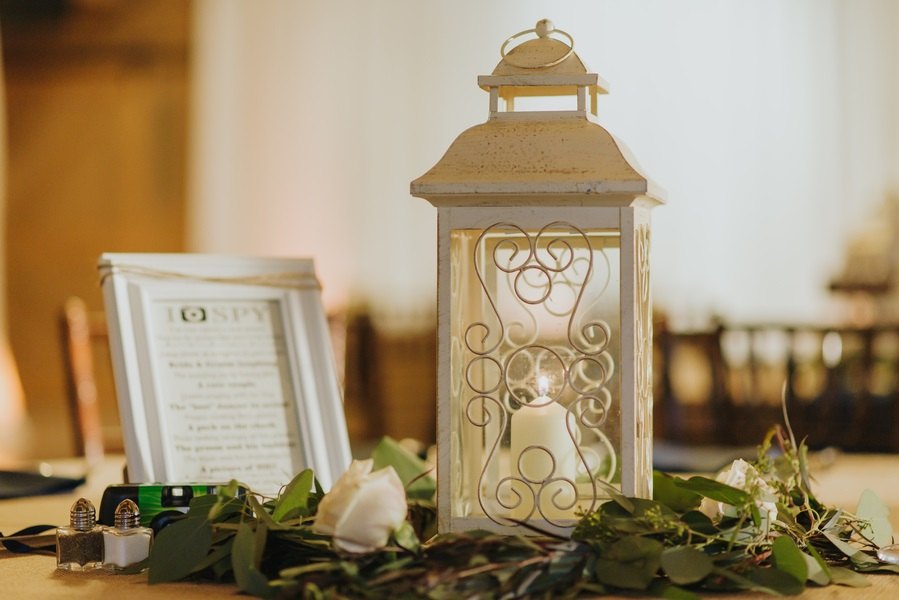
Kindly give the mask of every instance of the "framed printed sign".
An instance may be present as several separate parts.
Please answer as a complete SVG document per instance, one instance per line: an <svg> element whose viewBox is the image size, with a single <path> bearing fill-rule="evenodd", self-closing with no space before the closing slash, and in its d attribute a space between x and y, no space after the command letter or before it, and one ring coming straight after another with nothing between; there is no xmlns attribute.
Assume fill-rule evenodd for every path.
<svg viewBox="0 0 899 600"><path fill-rule="evenodd" d="M318 283L311 259L246 258L191 254L102 254L99 264L109 325L114 372L130 481L226 482L234 478L265 494L275 492L301 470L310 466L327 489L346 468L351 458L339 386Z"/></svg>

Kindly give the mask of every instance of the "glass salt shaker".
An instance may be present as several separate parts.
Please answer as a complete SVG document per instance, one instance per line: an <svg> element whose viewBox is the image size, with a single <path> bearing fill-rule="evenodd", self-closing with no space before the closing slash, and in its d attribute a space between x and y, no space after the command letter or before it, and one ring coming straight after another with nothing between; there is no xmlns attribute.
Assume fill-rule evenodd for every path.
<svg viewBox="0 0 899 600"><path fill-rule="evenodd" d="M114 517L114 527L106 527L103 532L104 560L104 568L111 570L122 570L148 558L153 534L152 529L140 526L140 513L139 508L135 502L129 499L125 499L119 503L115 510Z"/></svg>
<svg viewBox="0 0 899 600"><path fill-rule="evenodd" d="M102 567L104 546L102 528L96 524L96 509L90 501L84 498L79 498L72 506L70 512L70 523L68 527L57 528L56 532L57 552L57 568L72 571L85 571Z"/></svg>

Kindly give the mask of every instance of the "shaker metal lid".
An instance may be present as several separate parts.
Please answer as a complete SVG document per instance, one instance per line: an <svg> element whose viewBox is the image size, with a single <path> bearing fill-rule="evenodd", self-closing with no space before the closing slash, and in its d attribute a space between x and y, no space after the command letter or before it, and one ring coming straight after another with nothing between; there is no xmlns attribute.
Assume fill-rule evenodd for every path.
<svg viewBox="0 0 899 600"><path fill-rule="evenodd" d="M140 511L138 505L130 499L124 499L118 505L115 510L114 517L114 524L117 529L130 529L140 526Z"/></svg>
<svg viewBox="0 0 899 600"><path fill-rule="evenodd" d="M96 522L96 510L91 501L85 498L79 498L72 506L70 510L70 526L78 530L89 530L95 526Z"/></svg>

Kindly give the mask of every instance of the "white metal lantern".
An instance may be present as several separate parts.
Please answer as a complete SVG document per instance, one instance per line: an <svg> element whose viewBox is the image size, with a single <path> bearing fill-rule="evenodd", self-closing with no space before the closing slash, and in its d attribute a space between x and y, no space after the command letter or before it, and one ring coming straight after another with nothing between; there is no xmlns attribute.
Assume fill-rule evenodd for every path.
<svg viewBox="0 0 899 600"><path fill-rule="evenodd" d="M521 523L564 534L573 527L577 510L595 508L615 492L642 497L651 496L652 389L651 384L650 209L661 202L653 185L637 171L621 145L595 121L597 93L606 93L607 85L594 73L589 73L573 50L573 39L544 20L534 29L514 35L502 46L502 59L490 76L479 76L478 84L490 93L489 120L462 133L433 168L411 184L411 194L429 200L438 210L438 513L441 532L479 528L527 534ZM572 110L514 112L514 99L529 96L573 96ZM531 32L537 36L506 51L510 43ZM499 99L504 98L506 111L499 111Z"/></svg>

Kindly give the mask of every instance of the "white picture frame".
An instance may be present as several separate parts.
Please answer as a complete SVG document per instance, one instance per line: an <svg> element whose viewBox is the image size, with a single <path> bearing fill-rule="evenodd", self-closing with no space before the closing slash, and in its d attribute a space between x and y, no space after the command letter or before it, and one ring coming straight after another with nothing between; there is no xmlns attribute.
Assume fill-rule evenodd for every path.
<svg viewBox="0 0 899 600"><path fill-rule="evenodd" d="M226 482L235 478L259 492L273 494L303 468L312 468L326 490L346 470L351 458L340 387L318 282L311 259L233 257L197 254L105 253L98 260L109 328L110 348L126 453L128 478L132 482Z"/></svg>

